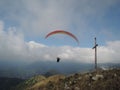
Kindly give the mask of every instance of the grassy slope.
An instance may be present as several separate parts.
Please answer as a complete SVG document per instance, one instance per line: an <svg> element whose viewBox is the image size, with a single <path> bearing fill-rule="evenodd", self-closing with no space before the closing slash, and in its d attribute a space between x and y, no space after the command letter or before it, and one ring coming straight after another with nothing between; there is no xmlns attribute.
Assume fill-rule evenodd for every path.
<svg viewBox="0 0 120 90"><path fill-rule="evenodd" d="M84 73L85 74L78 73L68 76L65 77L64 75L56 75L46 78L42 76L38 77L33 77L33 78L28 80L20 85L18 85L20 89L17 88L16 90L120 90L120 69L115 69L113 70L100 71L96 72ZM100 75L104 76L102 78L98 78L97 80L92 79L97 76L95 75ZM29 82L29 84L26 84L26 82ZM33 84L33 81L37 81L35 82ZM21 88L22 87L24 88Z"/></svg>
<svg viewBox="0 0 120 90"><path fill-rule="evenodd" d="M17 85L14 89L15 90L26 90L26 89L31 87L35 85L35 84L40 82L45 79L47 79L43 76L39 75L34 77L33 77L27 80L26 80L23 82Z"/></svg>

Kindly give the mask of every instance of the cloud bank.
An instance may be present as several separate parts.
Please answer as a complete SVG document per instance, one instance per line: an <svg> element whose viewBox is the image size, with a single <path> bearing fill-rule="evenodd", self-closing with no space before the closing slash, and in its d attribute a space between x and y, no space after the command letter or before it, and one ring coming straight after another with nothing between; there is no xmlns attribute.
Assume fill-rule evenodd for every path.
<svg viewBox="0 0 120 90"><path fill-rule="evenodd" d="M91 46L91 48L71 47L73 46L58 46L60 47L54 46L48 46L44 44L33 41L25 41L24 35L16 30L16 28L14 27L5 28L4 25L5 25L3 21L0 21L0 61L24 61L28 62L43 61L56 61L56 57L60 56L62 60L65 61L70 62L68 61L87 63L94 63L94 51ZM120 63L120 45L120 41L119 40L117 41L111 41L107 42L105 46L99 46L98 49L98 62L100 63L111 62L116 63Z"/></svg>
<svg viewBox="0 0 120 90"><path fill-rule="evenodd" d="M16 0L9 0L11 1L5 0L1 0L0 3L1 13L0 11L1 16L0 18L3 19L7 21L13 22L12 24L10 23L8 24L18 26L20 29L17 30L21 30L24 32L25 36L34 37L38 36L40 37L45 34L43 33L49 32L56 29L61 29L68 30L74 32L78 37L79 35L79 39L83 39L85 38L84 35L88 36L88 38L91 37L98 35L101 35L101 30L105 30L107 32L111 32L104 22L106 22L104 17L105 17L107 13L110 9L112 7L118 3L119 3L119 0L90 0L92 1L86 0L68 0L70 1L62 0L58 1L54 0L43 0L45 1L39 0L20 0L22 1ZM105 32L104 34L103 32L102 34L106 36ZM96 25L96 29L95 27ZM97 28L97 32L96 30ZM89 36L88 34L89 32Z"/></svg>

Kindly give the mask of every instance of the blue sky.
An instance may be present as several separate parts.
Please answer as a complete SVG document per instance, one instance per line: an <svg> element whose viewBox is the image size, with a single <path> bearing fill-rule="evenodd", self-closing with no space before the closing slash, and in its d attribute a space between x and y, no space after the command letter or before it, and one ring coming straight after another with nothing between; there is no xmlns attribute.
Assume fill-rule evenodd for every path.
<svg viewBox="0 0 120 90"><path fill-rule="evenodd" d="M99 45L98 49L98 53L99 53L98 57L100 61L98 62L120 62L119 52L120 52L119 48L120 40L120 1L118 0L68 0L70 1L64 0L24 0L0 0L0 29L1 33L0 34L2 38L0 40L0 44L1 42L0 48L2 52L0 52L1 60L8 60L10 57L12 60L21 59L23 60L30 59L30 61L45 60L51 60L55 59L56 55L61 57L65 60L71 60L75 59L77 63L78 62L85 62L89 63L93 62L94 56L94 51L90 49L93 47L94 43L94 37L97 37L97 41ZM80 43L79 45L72 39L68 36L64 35L56 35L47 39L44 38L46 34L56 29L60 29L68 31L73 33L79 39ZM40 51L42 50L43 52ZM104 55L102 54L105 53Z"/></svg>

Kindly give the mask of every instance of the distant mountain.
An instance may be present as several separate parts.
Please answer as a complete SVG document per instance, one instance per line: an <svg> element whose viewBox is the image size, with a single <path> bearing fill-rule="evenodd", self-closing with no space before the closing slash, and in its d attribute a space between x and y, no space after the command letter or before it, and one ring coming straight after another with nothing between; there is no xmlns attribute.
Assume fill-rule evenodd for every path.
<svg viewBox="0 0 120 90"><path fill-rule="evenodd" d="M13 78L0 77L0 90L13 90L11 89L20 83L24 81L23 79Z"/></svg>
<svg viewBox="0 0 120 90"><path fill-rule="evenodd" d="M71 61L67 62L68 61L62 61L58 63L55 61L56 62L52 61L37 61L39 62L34 62L30 64L26 63L28 64L24 63L23 65L22 61L19 65L18 62L16 65L15 61L13 64L12 62L6 63L4 61L3 66L1 62L0 64L1 65L0 67L0 77L18 78L26 79L36 75L42 75L49 76L57 74L62 74L66 75L74 73L83 72L93 71L94 69L94 64L84 63L79 63ZM98 67L104 69L115 68L120 67L120 66L119 62L118 64L112 63L108 63L102 64L103 63L99 64L98 63Z"/></svg>
<svg viewBox="0 0 120 90"><path fill-rule="evenodd" d="M105 69L109 69L120 68L120 63L100 63L99 62L98 67Z"/></svg>
<svg viewBox="0 0 120 90"><path fill-rule="evenodd" d="M72 62L59 62L61 63L46 61L47 62L43 61L45 62L35 62L30 64L24 65L17 65L19 66L13 65L13 64L6 67L5 66L1 68L0 69L0 77L9 77L13 78L13 77L26 79L32 77L32 76L41 74L44 75L50 71L54 71L54 73L65 74L69 74L77 72L82 72L87 70L87 71L91 70L94 66L91 64L78 63Z"/></svg>
<svg viewBox="0 0 120 90"><path fill-rule="evenodd" d="M45 77L49 77L55 75L60 74L60 72L53 70L51 70L43 74Z"/></svg>

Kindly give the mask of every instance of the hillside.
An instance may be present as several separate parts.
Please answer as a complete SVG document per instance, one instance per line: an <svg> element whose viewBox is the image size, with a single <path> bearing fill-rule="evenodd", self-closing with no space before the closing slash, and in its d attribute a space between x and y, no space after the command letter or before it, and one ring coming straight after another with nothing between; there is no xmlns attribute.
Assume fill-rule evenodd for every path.
<svg viewBox="0 0 120 90"><path fill-rule="evenodd" d="M57 75L51 76L47 78L46 78L42 76L38 77L40 76L33 77L32 79L29 79L22 83L18 85L15 89L16 90L120 90L120 69L113 69L111 70L100 70L96 72L97 71L92 72L82 73L78 73L67 76L61 75ZM28 82L28 84L25 84L25 82ZM34 84L33 82L34 80Z"/></svg>
<svg viewBox="0 0 120 90"><path fill-rule="evenodd" d="M39 75L34 77L33 77L27 80L26 80L23 82L17 85L14 89L15 90L26 90L28 88L32 88L30 87L46 79L44 76Z"/></svg>
<svg viewBox="0 0 120 90"><path fill-rule="evenodd" d="M13 87L24 81L24 80L16 78L12 78L0 77L0 90L12 90Z"/></svg>

